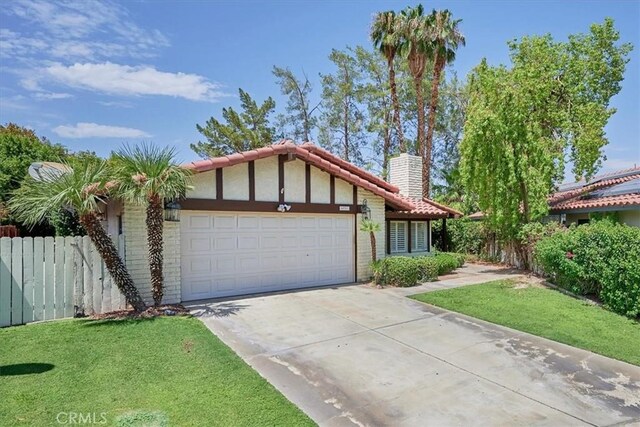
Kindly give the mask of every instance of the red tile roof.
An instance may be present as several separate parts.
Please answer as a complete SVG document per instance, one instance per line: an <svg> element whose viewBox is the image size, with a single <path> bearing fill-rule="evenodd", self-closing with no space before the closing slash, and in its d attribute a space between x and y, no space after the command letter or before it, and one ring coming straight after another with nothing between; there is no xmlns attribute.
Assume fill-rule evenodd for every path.
<svg viewBox="0 0 640 427"><path fill-rule="evenodd" d="M601 197L590 199L576 199L564 201L556 204L551 207L551 212L584 209L610 207L636 206L640 206L640 193L636 193L632 194L627 194Z"/></svg>
<svg viewBox="0 0 640 427"><path fill-rule="evenodd" d="M310 142L306 142L301 145L301 147L331 162L336 164L345 169L363 178L368 180L385 189L394 193L399 193L399 188L385 181L381 178L338 157L326 150Z"/></svg>
<svg viewBox="0 0 640 427"><path fill-rule="evenodd" d="M226 167L245 162L281 154L294 154L299 158L319 168L352 184L370 191L375 194L384 198L389 204L398 209L413 209L413 205L401 196L378 185L370 180L367 175L372 175L362 170L358 175L329 160L323 158L307 149L301 147L289 141L280 141L282 142L258 149L189 163L184 166L198 172L202 172L219 168Z"/></svg>
<svg viewBox="0 0 640 427"><path fill-rule="evenodd" d="M616 178L603 179L599 179L591 184L587 183L583 186L575 189L564 191L560 191L553 194L549 197L549 202L551 206L566 200L575 198L595 190L619 184L640 178L640 168L634 168L623 171L618 171L617 173L629 172L637 170L638 173ZM602 175L605 177L612 174Z"/></svg>
<svg viewBox="0 0 640 427"><path fill-rule="evenodd" d="M592 192L640 178L640 167L611 172L594 177L590 182L585 182L580 187L580 183L576 183L579 187L568 190L560 191L552 194L548 198L550 212L561 212L571 210L629 206L640 205L640 193L634 193L619 195L595 197L593 198L582 198ZM484 218L484 212L477 212L467 217L477 220Z"/></svg>
<svg viewBox="0 0 640 427"><path fill-rule="evenodd" d="M456 210L428 199L419 199L402 196L405 199L410 201L415 207L409 211L401 211L401 213L411 216L430 216L438 218L446 218L451 216L458 217L462 216L463 214Z"/></svg>
<svg viewBox="0 0 640 427"><path fill-rule="evenodd" d="M441 218L462 215L458 211L427 199L413 199L400 195L397 187L384 181L379 177L352 164L309 142L298 145L289 140L283 140L270 146L248 151L189 163L184 166L197 172L202 172L281 154L294 154L299 158L315 166L356 186L366 189L379 196L384 198L389 205L410 216Z"/></svg>

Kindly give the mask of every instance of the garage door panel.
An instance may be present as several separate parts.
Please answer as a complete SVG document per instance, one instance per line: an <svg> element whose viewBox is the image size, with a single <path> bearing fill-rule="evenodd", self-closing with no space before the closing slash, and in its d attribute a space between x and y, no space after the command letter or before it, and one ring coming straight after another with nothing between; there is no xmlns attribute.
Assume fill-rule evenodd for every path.
<svg viewBox="0 0 640 427"><path fill-rule="evenodd" d="M354 280L354 217L349 215L335 215L232 213L183 211L181 223L183 300L191 300L350 282Z"/></svg>
<svg viewBox="0 0 640 427"><path fill-rule="evenodd" d="M257 236L246 236L240 235L237 239L237 245L238 249L249 250L255 250L259 248L259 240Z"/></svg>
<svg viewBox="0 0 640 427"><path fill-rule="evenodd" d="M214 242L215 242L214 246L216 250L220 251L225 250L232 250L236 249L237 245L237 236L233 235L234 236L224 236L214 237Z"/></svg>
<svg viewBox="0 0 640 427"><path fill-rule="evenodd" d="M189 229L194 230L208 230L212 229L212 217L209 215L192 215L186 218Z"/></svg>
<svg viewBox="0 0 640 427"><path fill-rule="evenodd" d="M214 230L235 230L237 227L237 216L233 215L216 215L213 220Z"/></svg>
<svg viewBox="0 0 640 427"><path fill-rule="evenodd" d="M238 216L238 231L253 230L258 230L260 224L259 217L255 216Z"/></svg>

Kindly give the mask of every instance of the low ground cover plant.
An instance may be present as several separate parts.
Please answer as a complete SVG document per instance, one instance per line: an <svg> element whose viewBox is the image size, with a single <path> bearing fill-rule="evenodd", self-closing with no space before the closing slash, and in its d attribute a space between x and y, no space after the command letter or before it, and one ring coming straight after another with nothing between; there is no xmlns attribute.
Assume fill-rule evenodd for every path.
<svg viewBox="0 0 640 427"><path fill-rule="evenodd" d="M440 275L447 274L460 267L464 264L465 258L464 254L439 252L434 255L427 256L409 257L404 256L388 257L373 263L373 280L377 285L388 286L407 287L414 286L421 282L435 280Z"/></svg>
<svg viewBox="0 0 640 427"><path fill-rule="evenodd" d="M601 220L589 224L558 231L550 236L545 237L536 244L534 253L537 261L552 282L576 294L596 296L609 310L631 317L638 317L640 313L640 229L620 224L607 220Z"/></svg>

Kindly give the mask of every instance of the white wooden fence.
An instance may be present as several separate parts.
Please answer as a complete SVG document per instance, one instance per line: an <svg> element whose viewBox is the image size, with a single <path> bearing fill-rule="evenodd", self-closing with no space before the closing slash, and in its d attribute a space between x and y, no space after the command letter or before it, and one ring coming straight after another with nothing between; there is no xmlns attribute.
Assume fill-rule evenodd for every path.
<svg viewBox="0 0 640 427"><path fill-rule="evenodd" d="M28 237L0 238L0 327L75 316L84 314L89 315L126 308L126 300L112 281L101 258L88 237L83 237ZM113 239L124 260L124 236L120 236Z"/></svg>

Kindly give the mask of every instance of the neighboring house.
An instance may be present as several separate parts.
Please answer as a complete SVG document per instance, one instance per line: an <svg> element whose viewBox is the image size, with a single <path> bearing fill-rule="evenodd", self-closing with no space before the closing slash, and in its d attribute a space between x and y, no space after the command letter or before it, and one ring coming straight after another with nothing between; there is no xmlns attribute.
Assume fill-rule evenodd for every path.
<svg viewBox="0 0 640 427"><path fill-rule="evenodd" d="M572 183L566 183L559 186L558 191L549 198L550 212L550 218L569 224L579 224L588 223L592 213L615 213L619 221L628 225L640 227L640 167L633 168L595 176L589 181L582 180Z"/></svg>
<svg viewBox="0 0 640 427"><path fill-rule="evenodd" d="M165 303L361 281L369 279L371 255L369 233L359 231L359 223L365 216L382 225L377 235L378 256L426 254L431 250L431 221L459 216L459 212L421 197L421 158L404 154L392 160L390 183L310 143L296 145L288 140L271 146L227 156L192 162L186 166L194 171L194 187L181 202L180 222L165 222ZM140 207L110 203L105 214L108 232L125 234L126 265L146 300L150 298L144 209Z"/></svg>
<svg viewBox="0 0 640 427"><path fill-rule="evenodd" d="M544 221L558 221L568 225L588 223L592 214L601 213L615 213L620 222L631 226L640 227L640 166L629 169L598 175L588 181L582 180L575 182L561 184L556 192L549 197L549 215ZM467 217L472 220L482 220L485 215L481 212L477 212Z"/></svg>

